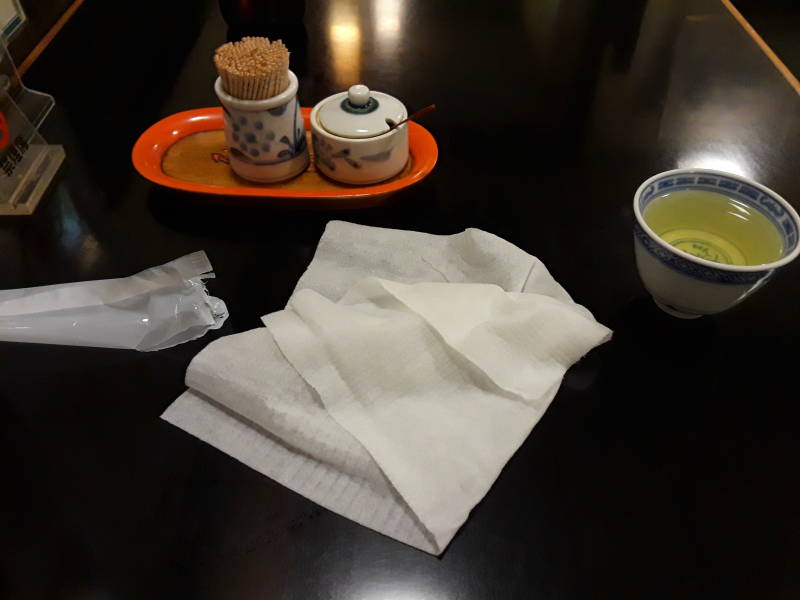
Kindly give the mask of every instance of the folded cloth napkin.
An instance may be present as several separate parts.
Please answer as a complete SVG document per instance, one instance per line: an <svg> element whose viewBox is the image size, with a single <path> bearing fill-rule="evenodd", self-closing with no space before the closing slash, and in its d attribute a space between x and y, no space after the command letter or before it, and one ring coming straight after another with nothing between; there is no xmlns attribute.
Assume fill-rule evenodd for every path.
<svg viewBox="0 0 800 600"><path fill-rule="evenodd" d="M220 339L198 354L187 371L189 390L167 409L162 417L326 507L396 539L435 554L441 553L549 405L567 368L589 350L608 339L611 331L596 322L587 310L573 302L537 259L491 234L472 229L453 236L436 236L333 222L328 225L314 257L285 310L263 317L267 327Z"/></svg>

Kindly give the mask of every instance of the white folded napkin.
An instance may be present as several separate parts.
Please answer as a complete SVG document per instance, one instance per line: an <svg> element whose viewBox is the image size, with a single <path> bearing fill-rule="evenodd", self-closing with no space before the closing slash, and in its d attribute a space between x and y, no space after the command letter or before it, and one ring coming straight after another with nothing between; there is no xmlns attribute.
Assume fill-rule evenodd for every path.
<svg viewBox="0 0 800 600"><path fill-rule="evenodd" d="M435 236L333 222L328 225L315 256L285 310L264 317L267 327L217 340L197 356L187 371L188 390L162 417L326 507L392 537L432 553L441 553L550 403L567 368L589 350L607 339L611 333L566 294L537 259L491 234L472 229L453 236Z"/></svg>

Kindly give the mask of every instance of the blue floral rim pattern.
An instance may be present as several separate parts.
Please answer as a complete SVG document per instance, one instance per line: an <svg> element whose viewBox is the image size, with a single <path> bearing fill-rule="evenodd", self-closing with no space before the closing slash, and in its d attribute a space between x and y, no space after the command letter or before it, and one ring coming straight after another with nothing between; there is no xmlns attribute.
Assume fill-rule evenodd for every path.
<svg viewBox="0 0 800 600"><path fill-rule="evenodd" d="M634 235L636 240L652 255L665 265L683 274L705 282L725 284L744 285L753 284L772 274L774 269L750 272L728 271L696 263L671 252L652 239L637 222L634 226Z"/></svg>
<svg viewBox="0 0 800 600"><path fill-rule="evenodd" d="M646 207L652 200L667 193L682 190L702 190L720 193L736 200L758 211L770 220L782 236L785 254L790 254L798 245L798 228L792 216L775 197L732 176L706 173L684 173L667 175L652 182L643 192L639 200L639 210L643 214Z"/></svg>

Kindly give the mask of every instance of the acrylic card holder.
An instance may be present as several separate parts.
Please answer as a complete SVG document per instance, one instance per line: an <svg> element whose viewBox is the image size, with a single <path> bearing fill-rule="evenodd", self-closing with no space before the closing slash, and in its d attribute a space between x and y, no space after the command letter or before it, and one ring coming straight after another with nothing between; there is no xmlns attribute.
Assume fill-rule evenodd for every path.
<svg viewBox="0 0 800 600"><path fill-rule="evenodd" d="M37 130L54 105L53 96L25 88L7 48L3 42L0 60L0 215L27 215L33 212L64 159L65 154L62 146L48 144Z"/></svg>

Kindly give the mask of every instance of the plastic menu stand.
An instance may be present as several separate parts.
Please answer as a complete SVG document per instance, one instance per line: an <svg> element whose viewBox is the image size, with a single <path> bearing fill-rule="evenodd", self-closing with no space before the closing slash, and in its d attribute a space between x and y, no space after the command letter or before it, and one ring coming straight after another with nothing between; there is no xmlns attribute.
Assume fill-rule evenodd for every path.
<svg viewBox="0 0 800 600"><path fill-rule="evenodd" d="M23 84L6 46L2 43L0 61L0 215L31 215L65 157L64 148L59 145L48 145L37 129L54 106L54 98L47 94L28 89Z"/></svg>

